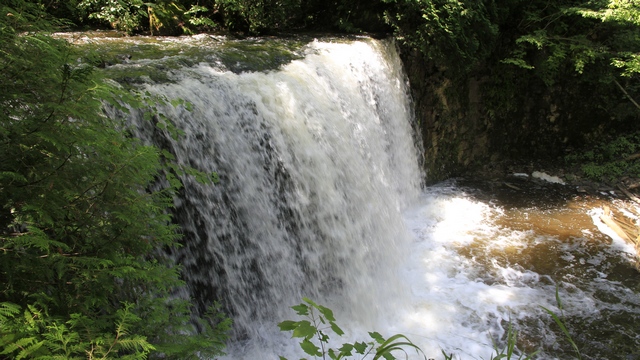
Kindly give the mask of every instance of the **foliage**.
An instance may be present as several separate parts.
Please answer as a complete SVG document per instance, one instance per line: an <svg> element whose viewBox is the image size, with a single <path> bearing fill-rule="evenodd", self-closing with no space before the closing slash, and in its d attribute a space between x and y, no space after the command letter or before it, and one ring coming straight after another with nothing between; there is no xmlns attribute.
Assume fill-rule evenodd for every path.
<svg viewBox="0 0 640 360"><path fill-rule="evenodd" d="M526 7L524 19L518 30L521 35L515 42L515 48L512 53L513 56L503 61L530 69L537 69L536 74L542 78L549 86L553 84L557 76L567 68L572 66L578 73L582 73L586 65L594 62L601 54L598 48L593 46L592 35L597 31L590 21L586 21L568 9L572 2L559 1L549 5L535 2ZM533 49L539 51L534 53Z"/></svg>
<svg viewBox="0 0 640 360"><path fill-rule="evenodd" d="M640 177L640 165L637 154L640 150L640 132L620 136L610 141L601 143L586 151L578 154L573 154L566 157L566 161L570 163L579 163L584 174L589 178L598 181L615 181L625 176Z"/></svg>
<svg viewBox="0 0 640 360"><path fill-rule="evenodd" d="M177 35L182 33L189 34L199 31L204 31L224 29L256 35L283 31L319 28L354 33L364 30L387 31L383 19L384 3L380 0L372 2L337 0L329 1L273 0L216 0L204 6L202 2L190 0L156 0L152 1L134 0L53 0L46 3L48 11L56 16L66 18L79 25L88 23L92 21L131 34L147 30L152 34L162 34Z"/></svg>
<svg viewBox="0 0 640 360"><path fill-rule="evenodd" d="M84 316L76 314L66 321L53 318L44 310L39 308L35 305L29 305L20 316L20 310L18 306L8 303L0 303L0 331L3 335L0 341L1 355L12 355L16 360L25 358L42 359L105 359L117 357L117 354L127 354L120 358L133 359L146 359L148 355L154 348L143 336L130 334L130 328L141 320L131 312L133 304L125 304L116 314L116 319L111 333L106 332L90 338L84 329L85 324L90 321Z"/></svg>
<svg viewBox="0 0 640 360"><path fill-rule="evenodd" d="M586 18L594 18L612 27L620 29L620 34L616 34L615 43L615 48L613 47L609 50L611 54L611 63L617 67L623 69L622 75L629 76L640 73L640 38L637 31L640 24L640 9L637 0L610 0L602 3L604 4L596 9L583 7L571 9Z"/></svg>
<svg viewBox="0 0 640 360"><path fill-rule="evenodd" d="M187 358L204 349L209 354L221 353L229 320L219 316L197 320L188 303L171 295L180 287L179 268L158 250L176 245L178 235L167 212L178 184L163 188L153 186L164 174L161 152L127 135L125 119L108 119L102 110L103 101L118 107L124 101L135 101L130 94L104 81L91 65L65 41L55 39L40 31L51 25L41 7L21 0L10 0L1 5L0 30L0 87L4 90L0 95L0 276L3 280L0 290L1 354L16 358L76 356L142 358L156 354L165 358Z"/></svg>
<svg viewBox="0 0 640 360"><path fill-rule="evenodd" d="M183 33L191 34L197 29L204 30L216 28L217 24L209 18L202 15L210 12L207 7L186 2L166 0L160 0L152 2L147 2L140 0L81 0L78 5L87 17L109 25L113 28L131 34L146 29L152 34L166 34L175 35Z"/></svg>
<svg viewBox="0 0 640 360"><path fill-rule="evenodd" d="M334 360L351 358L357 354L362 358L371 356L373 360L380 359L397 359L393 352L401 352L406 355L406 348L414 349L418 354L423 352L405 336L401 334L397 334L386 339L380 334L376 332L369 332L372 341L366 341L342 344L339 348L330 348L328 330L339 336L344 335L344 331L336 324L332 309L317 304L308 298L303 298L303 302L291 308L300 316L304 316L305 320L296 321L287 320L278 324L281 331L292 331L292 337L301 339L299 344L303 351L311 356ZM280 360L287 360L281 356Z"/></svg>
<svg viewBox="0 0 640 360"><path fill-rule="evenodd" d="M313 29L320 29L350 33L372 32L379 33L389 33L391 30L384 20L384 12L389 6L382 0L330 0L328 1L310 1L303 3L303 12L301 22L305 27Z"/></svg>
<svg viewBox="0 0 640 360"><path fill-rule="evenodd" d="M385 13L386 20L393 26L395 37L405 44L421 51L443 68L450 68L453 72L470 70L476 65L484 60L491 53L498 34L495 9L492 1L424 0L384 0L392 5Z"/></svg>
<svg viewBox="0 0 640 360"><path fill-rule="evenodd" d="M89 19L94 19L108 24L115 29L124 31L130 33L140 28L144 18L148 16L147 8L142 0L82 0L79 4L80 9L87 13Z"/></svg>
<svg viewBox="0 0 640 360"><path fill-rule="evenodd" d="M219 26L211 19L205 16L209 9L203 6L199 5L192 5L188 10L183 13L184 17L186 21L190 26L181 26L185 33L191 34L194 28L201 29L214 29Z"/></svg>
<svg viewBox="0 0 640 360"><path fill-rule="evenodd" d="M292 27L292 23L300 18L301 0L262 0L258 1L250 0L216 0L209 9L198 2L183 0L159 0L153 1L131 0L81 0L79 5L88 15L89 19L96 19L116 29L131 33L147 29L152 34L176 34L183 33L190 34L197 30L212 30L221 26L238 31L245 31L253 34L257 34Z"/></svg>
<svg viewBox="0 0 640 360"><path fill-rule="evenodd" d="M343 344L339 347L329 348L329 330L339 336L344 335L344 331L338 326L332 310L307 298L303 298L303 302L291 308L298 314L306 319L298 321L287 320L278 324L281 331L292 331L292 337L301 339L299 345L305 353L315 357L334 360L351 358L357 356L363 359L369 357L373 359L397 359L393 352L401 352L408 357L406 349L414 349L418 354L423 353L421 349L410 341L407 337L401 334L397 334L386 339L376 332L368 332L372 340ZM516 348L517 333L510 322L505 345L501 350L498 344L494 344L495 354L491 356L490 360L509 360L513 359L524 360L531 360L537 353L527 354L519 352ZM446 360L454 359L454 354L447 354L443 349L442 354ZM280 360L287 360L281 356Z"/></svg>
<svg viewBox="0 0 640 360"><path fill-rule="evenodd" d="M510 321L507 333L506 343L504 348L501 350L498 344L494 344L495 356L492 352L490 360L503 360L501 359L510 360L514 359L521 360L531 360L539 352L537 351L528 355L524 353L519 352L516 347L517 337L517 331L512 327L512 323ZM448 354L444 351L441 352L446 360L454 360L454 354Z"/></svg>
<svg viewBox="0 0 640 360"><path fill-rule="evenodd" d="M302 1L298 0L218 0L217 3L220 9L224 14L224 25L228 28L244 31L247 31L252 34L262 34L266 32L280 30L290 28L292 24L300 16Z"/></svg>
<svg viewBox="0 0 640 360"><path fill-rule="evenodd" d="M601 79L611 81L615 68L621 69L620 74L626 76L632 76L640 71L638 59L640 52L640 37L638 31L640 12L635 0L572 1L567 0L549 3L532 2L527 8L526 15L521 24L519 31L522 35L516 40L516 45L512 52L512 56L503 61L531 69L549 85L553 85L556 77L566 69L571 68L579 74L583 74L591 64L601 72Z"/></svg>

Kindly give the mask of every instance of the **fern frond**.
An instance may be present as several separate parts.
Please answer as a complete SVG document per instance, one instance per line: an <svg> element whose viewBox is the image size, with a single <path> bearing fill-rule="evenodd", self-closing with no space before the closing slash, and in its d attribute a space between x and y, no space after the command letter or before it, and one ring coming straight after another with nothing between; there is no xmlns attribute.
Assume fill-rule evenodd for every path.
<svg viewBox="0 0 640 360"><path fill-rule="evenodd" d="M15 304L6 302L2 302L1 304L0 302L0 324L4 323L8 318L12 318L20 312L20 306L19 306Z"/></svg>
<svg viewBox="0 0 640 360"><path fill-rule="evenodd" d="M23 337L12 343L6 345L0 355L9 355L18 352L15 358L17 360L24 358L38 349L43 345L44 341L39 341L34 337Z"/></svg>
<svg viewBox="0 0 640 360"><path fill-rule="evenodd" d="M118 340L118 344L121 349L128 351L143 352L147 353L155 349L155 347L147 341L146 337L137 335L132 337Z"/></svg>

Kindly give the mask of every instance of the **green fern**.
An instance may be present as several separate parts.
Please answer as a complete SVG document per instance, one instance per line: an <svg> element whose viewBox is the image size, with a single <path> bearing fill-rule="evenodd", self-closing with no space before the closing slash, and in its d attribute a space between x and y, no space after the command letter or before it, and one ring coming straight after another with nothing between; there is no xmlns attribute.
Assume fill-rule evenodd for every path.
<svg viewBox="0 0 640 360"><path fill-rule="evenodd" d="M1 302L3 303L0 303L0 326L4 325L6 321L10 318L12 318L20 312L20 308L18 305L10 303L5 302Z"/></svg>
<svg viewBox="0 0 640 360"><path fill-rule="evenodd" d="M165 189L152 190L170 166L159 150L129 136L124 118L106 118L104 105L126 110L125 104L136 104L151 109L158 106L145 98L106 80L79 49L42 31L55 29L40 5L27 0L5 0L0 5L0 62L4 65L0 81L0 108L0 152L4 155L0 177L0 278L6 280L0 290L0 357L17 358L68 359L92 357L144 358L154 356L170 358L170 354L197 355L209 343L209 353L220 354L226 339L224 321L210 322L209 333L193 335L199 342L191 340L193 314L189 302L170 297L182 284L178 267L156 249L176 247L179 234L167 211L180 184L175 177ZM200 177L199 172L182 169Z"/></svg>

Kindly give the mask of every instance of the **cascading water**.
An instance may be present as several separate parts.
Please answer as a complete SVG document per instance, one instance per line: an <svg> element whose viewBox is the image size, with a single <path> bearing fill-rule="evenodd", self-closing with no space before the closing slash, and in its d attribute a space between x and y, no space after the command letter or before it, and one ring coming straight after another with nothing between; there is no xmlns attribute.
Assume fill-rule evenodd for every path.
<svg viewBox="0 0 640 360"><path fill-rule="evenodd" d="M185 246L174 254L184 268L190 294L204 307L219 299L232 316L237 340L261 338L268 326L275 330L277 322L291 315L290 307L306 296L345 312L350 320L372 325L379 316L378 306L387 306L403 291L398 281L398 265L410 237L400 213L419 194L420 174L411 126L411 110L401 65L392 43L364 39L348 43L312 42L305 47L303 59L293 61L277 71L233 73L216 64L204 63L174 72L171 83L145 85L146 91L173 99L179 98L188 102L192 109L168 106L161 111L183 134L177 140L161 133L149 122L138 118L139 135L173 153L177 161L207 172L217 171L221 181L214 186L200 184L187 177L180 198L176 200L176 218L185 233Z"/></svg>
<svg viewBox="0 0 640 360"><path fill-rule="evenodd" d="M556 285L565 303L566 314L583 319L603 317L619 331L637 326L634 321L614 322L621 316L637 318L640 305L632 283L608 278L604 271L625 266L626 257L602 240L586 211L571 213L571 221L584 216L575 229L554 233L541 224L556 215L541 207L511 207L475 198L454 182L420 190L421 177L406 82L392 42L362 39L333 41L313 41L286 55L252 72L247 57L270 58L245 46L251 56L201 55L207 45L199 48L199 61L179 57L191 51L173 51L171 56L152 61L141 60L111 67L114 71L152 65L166 73L159 82L142 80L145 91L171 99L183 99L191 106L164 106L160 111L184 134L175 138L143 118L143 112L131 111L138 136L172 153L178 162L205 172L218 172L221 181L212 187L183 176L184 188L175 202L175 217L184 232L184 247L172 254L183 267L189 294L202 309L220 300L234 321L234 336L227 359L277 359L279 354L293 359L302 356L296 342L278 331L277 322L296 317L290 307L306 296L332 308L347 335L338 342L368 339L367 331L377 330L386 335L401 332L421 346L429 358L441 358L441 349L462 359L490 358L494 340L502 340L509 320L523 332L518 346L526 350L545 349L542 358L556 358L550 353L570 354L560 336L547 329L554 324L540 306L559 311L555 301ZM584 320L584 327L597 327L599 323ZM538 216L536 228L524 226ZM610 298L597 295L605 287Z"/></svg>

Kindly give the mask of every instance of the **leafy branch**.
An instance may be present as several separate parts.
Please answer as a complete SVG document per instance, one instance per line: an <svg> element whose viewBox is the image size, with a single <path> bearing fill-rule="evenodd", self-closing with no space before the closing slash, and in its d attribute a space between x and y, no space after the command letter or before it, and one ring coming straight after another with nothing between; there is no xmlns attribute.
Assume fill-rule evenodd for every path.
<svg viewBox="0 0 640 360"><path fill-rule="evenodd" d="M397 359L393 353L402 351L407 359L408 355L405 349L413 349L418 353L424 354L421 349L410 341L405 335L397 334L386 339L377 332L368 332L372 340L350 343L344 343L340 348L329 348L329 330L339 336L344 335L344 331L338 326L332 310L316 303L310 299L305 297L302 303L291 307L297 314L307 319L298 321L287 320L278 324L281 331L292 331L292 337L301 339L299 344L304 352L315 357L320 357L324 360L328 359L337 360L351 358L359 353L361 360L371 355L373 360L382 359L390 360ZM281 356L280 356L280 360L288 360Z"/></svg>

